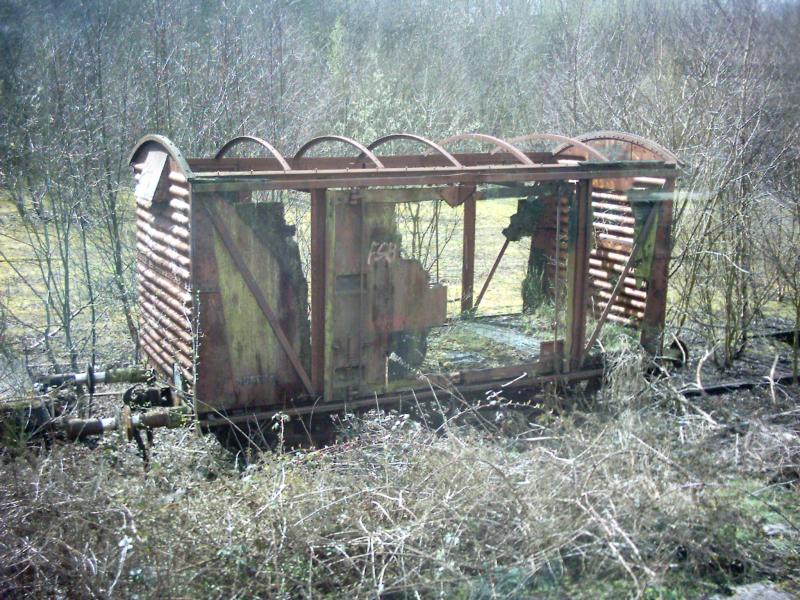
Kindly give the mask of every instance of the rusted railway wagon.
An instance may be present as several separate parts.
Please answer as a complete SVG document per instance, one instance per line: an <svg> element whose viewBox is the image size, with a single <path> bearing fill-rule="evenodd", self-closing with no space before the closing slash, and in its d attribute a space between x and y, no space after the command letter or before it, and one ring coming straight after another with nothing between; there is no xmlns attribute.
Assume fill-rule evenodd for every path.
<svg viewBox="0 0 800 600"><path fill-rule="evenodd" d="M572 138L538 133L507 141L483 134L456 135L436 143L412 134L390 134L367 145L337 135L315 137L287 158L265 140L248 136L233 138L209 158L187 158L166 138L153 135L142 138L129 157L136 181L139 305L142 319L141 344L149 363L188 397L203 429L215 431L224 443L239 443L278 414L303 415L298 431L324 435L332 412L430 399L439 390L468 395L494 390L531 395L545 383L586 381L602 375L595 344L605 322L639 328L643 346L654 355L660 352L665 315L673 192L677 172L675 156L655 143L626 133L602 132ZM480 305L510 245L526 243L528 260L525 284L553 305L553 325L541 331L522 330L538 347L518 361L493 366L432 362L428 358L448 345L448 329L484 319ZM498 240L476 239L476 224L485 202L516 202L514 215L496 227ZM439 276L439 227L450 216L450 249L460 246L460 269L448 279ZM420 207L426 243L436 242L433 260L422 258L419 236L409 242L403 216L409 207ZM476 252L500 245L499 252L476 281ZM415 147L416 153L386 153L388 147ZM320 149L343 149L344 154L318 156ZM481 232L494 224L481 222Z"/></svg>

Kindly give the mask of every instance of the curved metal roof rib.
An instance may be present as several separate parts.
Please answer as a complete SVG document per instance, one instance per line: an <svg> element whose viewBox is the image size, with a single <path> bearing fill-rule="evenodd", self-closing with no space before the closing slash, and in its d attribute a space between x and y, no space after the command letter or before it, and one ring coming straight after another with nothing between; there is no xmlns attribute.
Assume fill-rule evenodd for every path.
<svg viewBox="0 0 800 600"><path fill-rule="evenodd" d="M450 153L440 145L424 137L407 133L397 133L387 135L377 139L369 144L367 148L371 150L390 141L401 139L416 141L428 146L430 148L440 154L456 167L463 167L463 165Z"/></svg>
<svg viewBox="0 0 800 600"><path fill-rule="evenodd" d="M220 159L224 157L226 153L234 147L241 144L251 142L259 145L266 149L281 165L285 171L290 171L291 167L285 159L277 149L264 139L254 136L245 135L235 137L224 144L217 152L213 158Z"/></svg>
<svg viewBox="0 0 800 600"><path fill-rule="evenodd" d="M544 140L562 142L560 148L573 147L578 148L585 151L588 156L592 156L601 161L608 161L608 158L594 148L579 140L558 134L548 133L533 133L513 138L509 141L514 144L535 140ZM500 148L495 148L492 153L498 152Z"/></svg>
<svg viewBox="0 0 800 600"><path fill-rule="evenodd" d="M156 144L161 146L177 164L182 172L188 177L192 176L192 171L182 153L174 143L164 136L158 135L146 135L139 140L129 156L128 163L133 164L137 156L144 146L151 144Z"/></svg>
<svg viewBox="0 0 800 600"><path fill-rule="evenodd" d="M294 157L296 159L301 158L307 151L323 142L331 141L340 142L350 145L361 151L361 156L366 156L379 169L385 168L383 164L369 149L359 142L347 137L335 135L324 135L312 139L305 143L296 153Z"/></svg>
<svg viewBox="0 0 800 600"><path fill-rule="evenodd" d="M454 141L475 140L490 143L503 149L516 158L521 164L531 166L536 165L526 154L510 143L497 137L486 134L474 133L466 133L452 136L440 141L439 145L443 146Z"/></svg>
<svg viewBox="0 0 800 600"><path fill-rule="evenodd" d="M606 130L600 131L592 132L576 136L575 140L585 144L593 142L612 141L628 143L632 146L638 147L651 153L667 163L679 164L681 162L676 155L656 142L637 135L624 132ZM569 148L573 144L565 143L554 150L554 154L560 154Z"/></svg>

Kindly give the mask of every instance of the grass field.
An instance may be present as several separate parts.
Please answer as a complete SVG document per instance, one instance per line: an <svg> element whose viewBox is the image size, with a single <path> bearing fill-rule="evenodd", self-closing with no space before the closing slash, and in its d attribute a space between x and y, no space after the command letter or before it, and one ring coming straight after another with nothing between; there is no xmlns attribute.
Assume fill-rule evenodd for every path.
<svg viewBox="0 0 800 600"><path fill-rule="evenodd" d="M47 228L36 216L25 222L8 196L4 195L0 199L0 288L0 315L3 327L2 347L11 363L19 363L24 348L31 364L47 364L43 342L48 307L51 314L50 338L57 360L68 365L68 352L62 341L63 327L58 315L65 287L60 249L52 227ZM89 223L88 259L94 287L98 358L105 364L133 361L133 344L128 334L118 290L115 286L109 260L104 255L103 231L99 224ZM91 311L78 226L73 221L70 237L70 295L75 347L80 361L85 362L92 356L89 332ZM40 259L48 254L53 258L51 294L45 282L46 272ZM128 225L126 234L128 245L133 235L133 200L122 217ZM129 277L131 289L135 280ZM132 250L125 258L130 261Z"/></svg>

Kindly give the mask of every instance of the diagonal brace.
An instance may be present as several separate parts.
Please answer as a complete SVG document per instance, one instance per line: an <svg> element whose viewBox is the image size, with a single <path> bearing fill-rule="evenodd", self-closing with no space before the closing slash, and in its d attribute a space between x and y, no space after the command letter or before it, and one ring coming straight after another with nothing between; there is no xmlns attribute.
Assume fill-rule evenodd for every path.
<svg viewBox="0 0 800 600"><path fill-rule="evenodd" d="M477 310L485 294L505 252L510 242L510 238L506 238L503 245L500 250L479 294L474 305L473 310Z"/></svg>
<svg viewBox="0 0 800 600"><path fill-rule="evenodd" d="M225 225L206 203L204 207L216 231L219 235L229 255L242 275L247 286L263 314L267 319L281 346L299 377L309 395L314 395L314 390L311 381L296 352L280 326L277 316L270 306L264 294L256 282L254 276L235 249L235 245Z"/></svg>

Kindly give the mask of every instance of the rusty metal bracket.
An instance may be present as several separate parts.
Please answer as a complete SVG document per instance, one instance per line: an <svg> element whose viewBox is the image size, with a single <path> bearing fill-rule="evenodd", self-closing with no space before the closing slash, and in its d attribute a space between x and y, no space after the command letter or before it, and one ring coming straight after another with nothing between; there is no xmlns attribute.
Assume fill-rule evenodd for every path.
<svg viewBox="0 0 800 600"><path fill-rule="evenodd" d="M224 224L207 204L203 205L216 231L219 235L229 255L240 272L248 288L252 294L262 312L267 319L281 346L302 382L309 395L314 395L314 389L311 381L297 354L280 326L278 318L270 306L264 294L256 282L254 276L235 249L235 245L229 233Z"/></svg>
<svg viewBox="0 0 800 600"><path fill-rule="evenodd" d="M439 195L449 206L454 208L462 204L469 199L473 197L476 191L476 186L472 185L466 185L458 184L444 187L439 190Z"/></svg>

